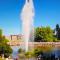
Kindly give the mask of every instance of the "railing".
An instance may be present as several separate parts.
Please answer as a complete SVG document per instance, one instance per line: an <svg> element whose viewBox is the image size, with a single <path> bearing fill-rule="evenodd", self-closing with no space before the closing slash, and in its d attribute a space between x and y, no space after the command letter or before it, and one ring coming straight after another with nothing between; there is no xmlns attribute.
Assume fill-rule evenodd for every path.
<svg viewBox="0 0 60 60"><path fill-rule="evenodd" d="M49 45L57 47L57 46L60 47L60 42L29 42L29 44L28 42L29 46L34 46L32 45L38 46L42 46ZM25 45L25 42L9 42L7 43L11 46L16 46Z"/></svg>

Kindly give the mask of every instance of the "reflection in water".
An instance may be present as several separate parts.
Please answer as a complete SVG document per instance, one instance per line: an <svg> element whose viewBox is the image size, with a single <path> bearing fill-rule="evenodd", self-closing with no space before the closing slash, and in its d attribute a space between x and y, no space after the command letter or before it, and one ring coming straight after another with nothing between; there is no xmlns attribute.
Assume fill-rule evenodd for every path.
<svg viewBox="0 0 60 60"><path fill-rule="evenodd" d="M56 48L50 52L46 52L45 55L46 56L52 56L50 55L54 56L55 54L55 58L56 58L60 57L60 49L58 48ZM18 58L18 49L22 47L20 46L11 46L13 50L12 57L14 58ZM30 60L32 60L31 58Z"/></svg>
<svg viewBox="0 0 60 60"><path fill-rule="evenodd" d="M20 47L21 46L11 46L11 47L13 50L12 56L13 58L17 58L18 56L18 51Z"/></svg>

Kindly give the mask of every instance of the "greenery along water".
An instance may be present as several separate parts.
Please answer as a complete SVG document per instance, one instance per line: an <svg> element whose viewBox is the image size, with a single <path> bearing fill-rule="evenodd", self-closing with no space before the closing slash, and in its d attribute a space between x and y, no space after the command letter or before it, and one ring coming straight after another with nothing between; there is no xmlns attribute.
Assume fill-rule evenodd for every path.
<svg viewBox="0 0 60 60"><path fill-rule="evenodd" d="M2 35L2 30L0 28L0 56L2 57L3 54L5 58L9 57L12 52L12 48L7 44L8 40L9 39L4 38L6 37Z"/></svg>
<svg viewBox="0 0 60 60"><path fill-rule="evenodd" d="M56 41L60 41L59 37L60 38L60 28L59 25L56 25L56 29L54 30L51 29L50 27L39 27L35 29L35 34L34 35L35 35L35 40L36 42L45 41L45 42L49 42L50 41L50 42L56 42ZM13 57L16 57L18 55L18 50L21 46L13 46L12 49L11 48L7 43L9 40L6 39L5 36L2 35L2 30L0 29L0 56L2 56L3 53L5 57L7 57L10 56L11 52ZM55 54L55 57L57 57L60 56L60 54L57 53L60 53L60 49L59 48L55 48L55 49L51 50L52 49L52 47L48 47L47 50L51 50L51 52L50 53ZM35 51L35 53L38 53L39 51L48 52L48 51L45 51L46 47L44 47L42 48L42 47L40 49L38 49L38 51ZM56 30L57 33L55 34L55 30ZM12 49L13 49L13 53L12 53ZM43 49L43 48L45 48ZM44 50L44 51L43 50ZM8 55L8 56L7 55Z"/></svg>
<svg viewBox="0 0 60 60"><path fill-rule="evenodd" d="M43 52L46 58L47 57L53 55L55 55L55 58L58 58L60 55L60 49L59 48L56 48L52 49L50 51L46 51L46 49L43 50L43 48L41 52L41 49L36 49L35 52L35 57L40 55L42 51L43 51ZM17 52L19 51L18 50L22 47L18 46L11 46L13 50L12 57L14 58L18 58L18 54L22 54ZM25 53L27 54L29 53ZM30 52L29 54L31 54ZM28 55L26 55L26 56L27 56ZM33 56L33 55L32 54L32 56ZM31 60L31 57L30 58Z"/></svg>
<svg viewBox="0 0 60 60"><path fill-rule="evenodd" d="M34 29L35 33L34 36L35 34L35 39L33 39L37 42L53 42L60 41L60 27L58 23L54 29L48 26L44 27L45 26L37 27Z"/></svg>

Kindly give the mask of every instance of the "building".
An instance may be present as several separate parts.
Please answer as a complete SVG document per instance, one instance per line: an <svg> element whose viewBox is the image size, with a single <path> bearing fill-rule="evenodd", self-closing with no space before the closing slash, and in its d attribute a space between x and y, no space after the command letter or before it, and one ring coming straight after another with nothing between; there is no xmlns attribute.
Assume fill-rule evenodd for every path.
<svg viewBox="0 0 60 60"><path fill-rule="evenodd" d="M11 41L11 40L15 41L13 40L22 40L22 35L21 34L19 35L13 35L5 36L7 39Z"/></svg>

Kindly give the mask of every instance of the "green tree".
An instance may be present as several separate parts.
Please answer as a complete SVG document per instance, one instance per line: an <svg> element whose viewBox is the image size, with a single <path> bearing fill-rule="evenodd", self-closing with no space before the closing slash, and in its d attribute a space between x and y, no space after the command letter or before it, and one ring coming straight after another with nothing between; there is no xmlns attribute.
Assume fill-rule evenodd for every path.
<svg viewBox="0 0 60 60"><path fill-rule="evenodd" d="M5 57L8 57L12 52L12 48L7 44L8 40L9 39L4 38L6 37L2 35L2 30L0 28L0 55L1 57L3 53Z"/></svg>
<svg viewBox="0 0 60 60"><path fill-rule="evenodd" d="M2 36L2 29L0 29L0 36Z"/></svg>
<svg viewBox="0 0 60 60"><path fill-rule="evenodd" d="M0 29L0 43L6 43L10 41L4 37L6 36L3 36L2 31L2 29Z"/></svg>
<svg viewBox="0 0 60 60"><path fill-rule="evenodd" d="M56 36L59 41L60 39L60 28L58 23L56 26Z"/></svg>
<svg viewBox="0 0 60 60"><path fill-rule="evenodd" d="M55 36L54 38L53 34L54 36L53 31L50 27L39 27L35 29L35 41L38 42L42 41L51 42L49 41L53 42L51 41L55 40Z"/></svg>
<svg viewBox="0 0 60 60"><path fill-rule="evenodd" d="M37 27L36 29L35 27L35 41L39 42L40 41L44 38L42 37L40 32L42 31L41 28Z"/></svg>
<svg viewBox="0 0 60 60"><path fill-rule="evenodd" d="M56 24L56 31L58 31L60 27L59 28L59 24Z"/></svg>
<svg viewBox="0 0 60 60"><path fill-rule="evenodd" d="M57 39L60 40L60 27L57 34L58 34L58 35Z"/></svg>
<svg viewBox="0 0 60 60"><path fill-rule="evenodd" d="M0 43L0 55L1 57L3 53L5 57L9 57L12 52L12 49L8 44L4 44Z"/></svg>
<svg viewBox="0 0 60 60"><path fill-rule="evenodd" d="M0 41L2 41L2 30L0 28Z"/></svg>

